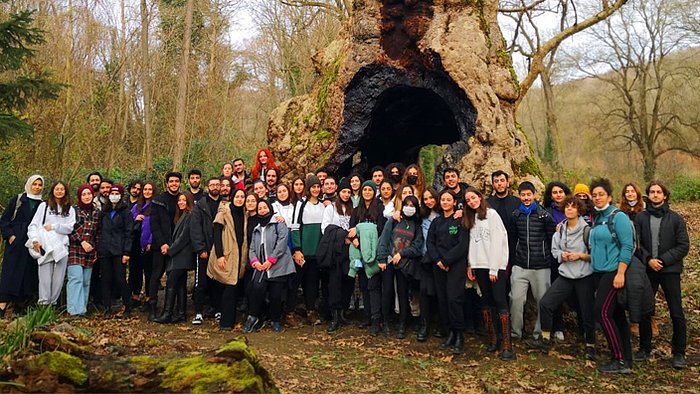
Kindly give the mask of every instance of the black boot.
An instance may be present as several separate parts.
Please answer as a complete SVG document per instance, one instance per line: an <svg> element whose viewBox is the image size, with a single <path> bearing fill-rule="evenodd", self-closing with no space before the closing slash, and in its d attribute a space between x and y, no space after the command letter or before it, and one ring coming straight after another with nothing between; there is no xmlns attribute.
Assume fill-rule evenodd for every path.
<svg viewBox="0 0 700 394"><path fill-rule="evenodd" d="M464 352L464 333L461 331L457 331L454 345L452 348L452 353L456 355L461 354Z"/></svg>
<svg viewBox="0 0 700 394"><path fill-rule="evenodd" d="M155 321L156 317L157 303L157 301L152 299L147 303L148 321L152 321L151 322Z"/></svg>
<svg viewBox="0 0 700 394"><path fill-rule="evenodd" d="M416 337L417 341L422 342L426 341L428 336L429 328L428 319L423 317L420 319L420 323L417 335Z"/></svg>
<svg viewBox="0 0 700 394"><path fill-rule="evenodd" d="M340 309L339 312L339 321L341 326L345 326L350 325L350 322L345 315L345 311L344 309Z"/></svg>
<svg viewBox="0 0 700 394"><path fill-rule="evenodd" d="M327 332L330 333L334 332L338 330L341 324L340 321L340 311L338 310L332 310L331 315L332 315L331 319L332 319L327 329Z"/></svg>
<svg viewBox="0 0 700 394"><path fill-rule="evenodd" d="M455 343L456 339L456 332L452 330L450 330L447 338L440 346L440 348L445 349L453 347Z"/></svg>
<svg viewBox="0 0 700 394"><path fill-rule="evenodd" d="M399 322L399 324L397 330L397 339L403 339L406 337L406 333L405 322Z"/></svg>
<svg viewBox="0 0 700 394"><path fill-rule="evenodd" d="M502 348L501 359L505 361L514 360L517 358L513 350L512 346L512 342L510 334L510 321L509 316L507 312L500 312L499 317L500 317L502 338Z"/></svg>
<svg viewBox="0 0 700 394"><path fill-rule="evenodd" d="M489 342L487 349L488 352L496 352L498 349L498 344L497 337L493 320L492 313L490 308L486 308L482 309L483 321L488 334Z"/></svg>
<svg viewBox="0 0 700 394"><path fill-rule="evenodd" d="M391 336L391 332L389 320L385 320L382 326L383 331L383 335L388 338L389 337Z"/></svg>
<svg viewBox="0 0 700 394"><path fill-rule="evenodd" d="M370 329L370 335L376 337L379 333L381 330L381 325L380 320L376 319L378 320L373 319L371 322Z"/></svg>
<svg viewBox="0 0 700 394"><path fill-rule="evenodd" d="M173 319L173 310L175 302L176 293L175 289L171 288L166 288L165 293L165 304L163 312L159 317L153 320L154 322L164 324L172 323Z"/></svg>
<svg viewBox="0 0 700 394"><path fill-rule="evenodd" d="M176 311L173 319L172 323L178 323L186 321L187 297L187 290L185 286L182 286L177 289L177 296L178 302L176 303L177 307L175 310Z"/></svg>

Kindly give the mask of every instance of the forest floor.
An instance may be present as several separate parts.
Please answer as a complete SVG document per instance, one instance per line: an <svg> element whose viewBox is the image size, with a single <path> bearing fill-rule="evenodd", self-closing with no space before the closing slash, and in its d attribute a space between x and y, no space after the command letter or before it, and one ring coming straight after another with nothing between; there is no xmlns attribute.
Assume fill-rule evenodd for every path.
<svg viewBox="0 0 700 394"><path fill-rule="evenodd" d="M598 363L606 361L608 357L605 339L599 334L597 362L585 360L583 346L575 334L575 319L568 316L566 340L557 343L549 355L529 350L522 341L515 341L516 361L505 362L485 350L486 336L467 336L464 355L455 356L439 348L440 339L432 337L424 343L415 341L414 325L409 327L407 338L402 340L370 336L367 331L354 326L344 327L334 334L327 334L325 325L290 328L278 334L266 327L247 336L249 345L258 353L262 364L272 375L277 386L284 393L352 392L357 393L392 392L472 393L581 392L700 392L700 245L700 203L673 205L687 219L691 237L691 254L686 260L686 268L683 279L684 295L684 308L688 322L687 368L679 371L670 367L670 341L672 330L666 306L660 295L657 311L660 333L651 359L644 363L636 363L630 375L601 375L596 370ZM98 317L65 321L90 333L90 343L99 353L124 357L171 354L180 357L190 357L210 352L242 335L239 324L232 332L220 332L212 319L197 327L189 324L161 325L148 322L143 313L135 313L133 318L125 321L117 319L103 321ZM637 339L633 336L633 348L637 348Z"/></svg>

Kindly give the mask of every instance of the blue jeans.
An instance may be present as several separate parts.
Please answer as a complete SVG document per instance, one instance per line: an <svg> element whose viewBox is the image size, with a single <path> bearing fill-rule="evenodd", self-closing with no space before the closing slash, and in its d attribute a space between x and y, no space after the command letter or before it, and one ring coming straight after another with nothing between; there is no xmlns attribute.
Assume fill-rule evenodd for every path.
<svg viewBox="0 0 700 394"><path fill-rule="evenodd" d="M68 279L67 286L67 310L70 315L84 315L87 311L87 305L90 287L92 268L86 268L79 265L69 265L67 268L67 275Z"/></svg>

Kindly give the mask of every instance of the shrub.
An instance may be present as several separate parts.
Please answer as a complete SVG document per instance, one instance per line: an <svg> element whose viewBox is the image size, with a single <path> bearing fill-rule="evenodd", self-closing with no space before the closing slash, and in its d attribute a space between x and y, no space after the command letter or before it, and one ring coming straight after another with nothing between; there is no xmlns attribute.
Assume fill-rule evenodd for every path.
<svg viewBox="0 0 700 394"><path fill-rule="evenodd" d="M678 176L670 183L669 188L673 201L695 201L700 200L700 178L696 178L685 176Z"/></svg>

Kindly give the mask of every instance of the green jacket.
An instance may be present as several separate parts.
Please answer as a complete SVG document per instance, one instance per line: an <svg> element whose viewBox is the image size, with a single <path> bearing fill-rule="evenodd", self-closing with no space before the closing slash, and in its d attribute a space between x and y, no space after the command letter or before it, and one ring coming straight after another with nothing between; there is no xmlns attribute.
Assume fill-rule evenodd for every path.
<svg viewBox="0 0 700 394"><path fill-rule="evenodd" d="M348 276L355 278L358 269L355 266L355 260L361 260L364 266L364 271L367 278L371 278L380 271L376 258L378 243L378 232L377 225L369 222L357 224L356 228L357 236L360 246L359 250L351 243L349 247L349 269Z"/></svg>

